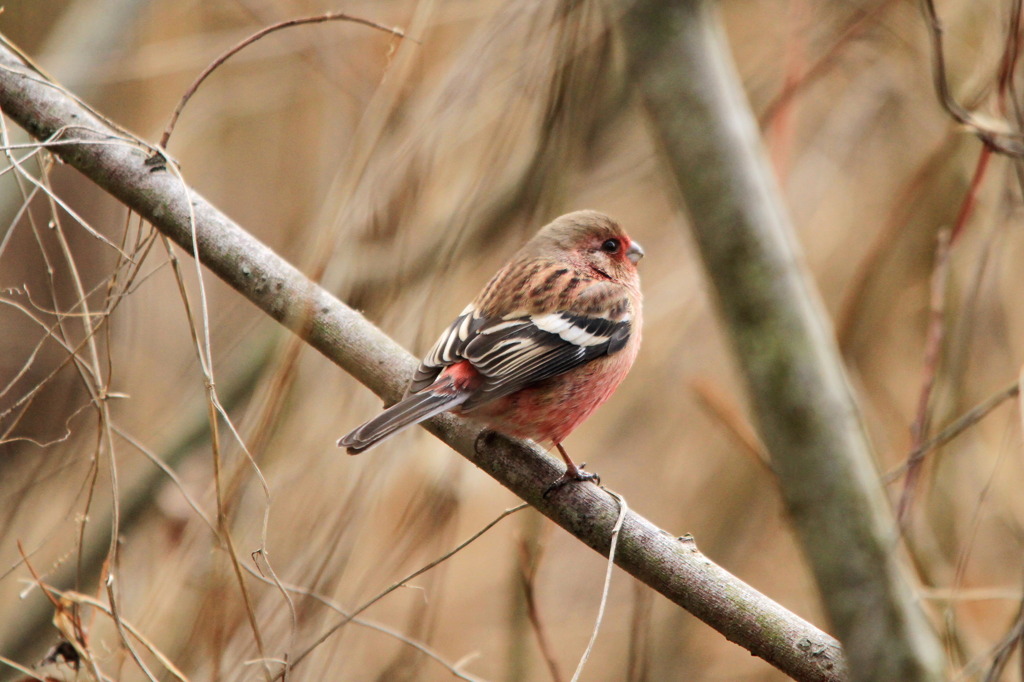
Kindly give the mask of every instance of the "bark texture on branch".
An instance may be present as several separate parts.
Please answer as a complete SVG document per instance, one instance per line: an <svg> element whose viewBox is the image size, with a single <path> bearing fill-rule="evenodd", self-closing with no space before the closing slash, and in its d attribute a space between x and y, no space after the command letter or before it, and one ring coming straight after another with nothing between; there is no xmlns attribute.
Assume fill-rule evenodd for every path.
<svg viewBox="0 0 1024 682"><path fill-rule="evenodd" d="M37 139L53 143L52 152L132 209L192 254L193 224L200 262L269 315L292 330L387 401L399 396L416 360L364 317L329 294L232 221L179 179L173 170L147 164L151 149L95 115L68 93L22 64L17 54L0 45L0 110ZM730 639L798 680L845 680L847 667L838 641L758 592L706 558L689 538L678 539L631 511L623 523L615 563ZM474 446L480 429L446 415L429 422L427 428L494 478L593 549L606 554L619 510L612 495L592 485L568 486L548 500L541 498L546 486L561 472L559 463L532 444L495 437L479 453Z"/></svg>

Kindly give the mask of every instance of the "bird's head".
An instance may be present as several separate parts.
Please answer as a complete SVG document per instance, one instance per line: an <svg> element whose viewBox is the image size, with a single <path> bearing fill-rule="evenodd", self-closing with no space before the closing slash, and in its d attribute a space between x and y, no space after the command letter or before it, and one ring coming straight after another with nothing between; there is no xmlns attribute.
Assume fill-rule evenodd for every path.
<svg viewBox="0 0 1024 682"><path fill-rule="evenodd" d="M567 259L591 270L598 276L617 281L632 281L636 276L636 264L645 253L639 243L631 239L616 221L605 214L591 210L583 210L563 215L539 231L532 241L543 252L555 252Z"/></svg>

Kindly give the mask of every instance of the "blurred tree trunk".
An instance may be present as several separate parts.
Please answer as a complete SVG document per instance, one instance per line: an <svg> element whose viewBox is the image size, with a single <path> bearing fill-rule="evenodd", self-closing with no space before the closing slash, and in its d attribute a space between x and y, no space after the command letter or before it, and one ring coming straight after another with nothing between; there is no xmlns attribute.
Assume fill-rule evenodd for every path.
<svg viewBox="0 0 1024 682"><path fill-rule="evenodd" d="M715 8L709 0L666 3L655 0L628 3L623 29L631 68L657 140L682 192L694 234L746 384L755 422L770 453L786 505L811 566L836 633L847 652L854 680L940 680L943 663L941 648L894 553L896 528L873 462L872 452L847 380L826 314L810 279L760 144L758 129L733 66Z"/></svg>

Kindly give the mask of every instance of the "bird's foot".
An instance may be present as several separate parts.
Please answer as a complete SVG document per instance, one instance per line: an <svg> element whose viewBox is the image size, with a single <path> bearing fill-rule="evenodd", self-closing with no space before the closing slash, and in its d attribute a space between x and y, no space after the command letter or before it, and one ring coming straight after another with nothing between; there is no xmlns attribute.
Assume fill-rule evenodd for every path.
<svg viewBox="0 0 1024 682"><path fill-rule="evenodd" d="M587 464L584 462L577 466L570 465L563 474L548 487L543 494L543 498L547 498L552 493L569 483L576 482L594 481L595 485L600 485L600 478L599 474L582 471Z"/></svg>

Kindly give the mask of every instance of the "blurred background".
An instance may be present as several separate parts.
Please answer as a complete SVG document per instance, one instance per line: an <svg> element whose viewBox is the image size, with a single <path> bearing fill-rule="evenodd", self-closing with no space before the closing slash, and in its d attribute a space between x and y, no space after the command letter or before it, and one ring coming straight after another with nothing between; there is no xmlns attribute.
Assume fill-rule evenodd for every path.
<svg viewBox="0 0 1024 682"><path fill-rule="evenodd" d="M691 532L706 555L784 606L827 630L817 595L746 413L744 399L677 196L630 88L614 13L597 1L244 0L12 0L0 15L0 31L99 112L155 144L188 84L217 56L265 25L335 10L403 29L415 42L346 21L300 26L269 35L221 65L186 106L167 147L189 183L244 227L419 355L512 252L541 225L569 210L592 208L614 215L644 247L645 330L640 359L617 395L570 438L565 447L640 513L676 536ZM208 274L204 275L213 374L219 397L246 449L219 423L221 507L234 549L215 535L218 506L204 377L168 251L100 189L36 153L23 165L39 185L10 170L31 149L15 147L0 180L0 655L31 668L60 640L53 612L21 557L49 584L107 603L106 575L116 575L119 614L191 680L261 678L260 657L294 659L340 618L334 607L352 609L447 551L518 502L510 493L421 430L408 432L360 457L347 457L333 443L376 411L380 400ZM735 58L810 268L829 312L884 475L897 470L915 444L911 426L926 414L928 436L1015 381L1022 360L1024 241L1017 169L949 120L934 95L927 32L915 3L727 0L720 5ZM384 598L315 649L292 674L296 680L443 680L457 668L473 680L568 680L592 632L604 575L604 559L527 508L506 519L457 555ZM907 556L958 679L982 679L1002 650L1012 663L1000 679L1022 679L1018 654L1009 654L1021 601L1024 485L1019 406L1011 399L927 460L907 518ZM785 676L618 570L586 680L780 680ZM1014 2L942 1L950 81L959 100L993 118L1012 108L997 80ZM95 666L112 680L146 679L107 614L81 607ZM200 291L192 260L179 252L193 317L202 334ZM97 374L108 378L107 414L94 407L87 388ZM936 269L937 235L955 228L947 269ZM157 659L136 641L137 654L159 679L173 679ZM934 361L927 354L929 323L944 332ZM69 667L50 663L37 673L72 679ZM905 479L892 475L886 488L895 507ZM134 255L137 270L90 229ZM87 308L99 330L89 343L82 318ZM116 500L117 563L108 562ZM24 136L6 122L7 145L24 144ZM0 680L26 675L0 665Z"/></svg>

